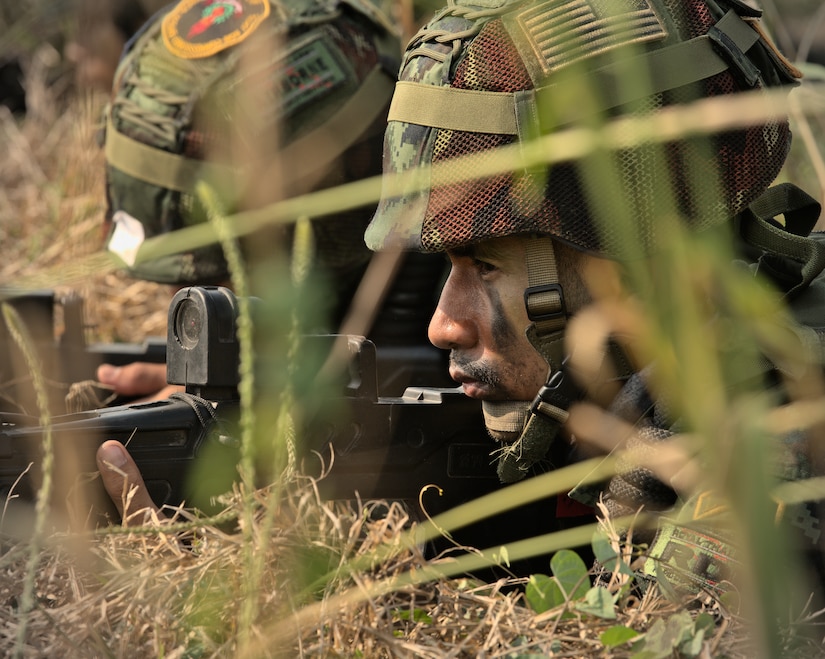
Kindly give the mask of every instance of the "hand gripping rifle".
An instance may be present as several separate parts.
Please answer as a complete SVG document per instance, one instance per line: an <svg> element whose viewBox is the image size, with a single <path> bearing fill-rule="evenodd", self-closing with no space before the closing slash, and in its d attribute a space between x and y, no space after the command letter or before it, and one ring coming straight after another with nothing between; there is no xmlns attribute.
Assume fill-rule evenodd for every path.
<svg viewBox="0 0 825 659"><path fill-rule="evenodd" d="M0 289L0 300L7 303L17 311L26 328L41 365L52 414L63 414L74 410L70 400L72 393L82 389L71 384L94 381L98 364L107 363L119 366L136 361L162 363L166 360L166 337L150 337L142 343L91 343L87 341L82 298L75 294L57 295L51 290L38 290L22 292ZM30 370L4 322L0 321L0 414L11 413L34 414L37 409L37 395L34 389ZM85 404L86 409L102 405ZM58 325L62 325L62 331L58 331Z"/></svg>

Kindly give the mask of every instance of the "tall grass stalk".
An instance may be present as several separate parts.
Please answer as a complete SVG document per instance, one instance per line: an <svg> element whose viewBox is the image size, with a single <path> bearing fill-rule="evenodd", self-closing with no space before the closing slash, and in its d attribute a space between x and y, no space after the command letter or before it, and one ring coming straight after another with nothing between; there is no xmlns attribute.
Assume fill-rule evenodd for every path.
<svg viewBox="0 0 825 659"><path fill-rule="evenodd" d="M43 369L36 351L31 337L20 315L11 305L4 303L1 306L4 320L11 336L21 351L27 368L32 377L39 415L39 423L45 429L41 448L42 454L42 482L37 495L33 532L30 542L28 559L26 564L25 581L20 605L21 615L17 631L14 656L22 656L26 636L28 615L35 605L34 588L41 550L44 544L44 534L49 517L50 499L52 495L52 488L54 461L51 421L46 385L43 375Z"/></svg>
<svg viewBox="0 0 825 659"><path fill-rule="evenodd" d="M239 365L240 433L241 454L239 467L243 495L242 516L243 550L247 576L242 585L245 591L239 621L239 639L242 644L246 643L250 636L258 611L258 592L259 576L263 566L261 557L265 552L259 552L258 542L267 542L268 534L256 538L254 520L255 509L253 493L256 487L256 454L255 431L256 420L254 390L255 386L252 319L246 270L236 236L221 207L219 198L207 184L200 182L197 187L197 193L207 211L210 224L218 234L234 290L238 297L239 312L236 325L240 361Z"/></svg>
<svg viewBox="0 0 825 659"><path fill-rule="evenodd" d="M711 161L713 145L694 136L712 135L718 122L697 103L684 109L682 126L659 124L651 116L649 141L638 131L626 142L644 165L643 179L649 186L637 192L619 154L612 148L623 140L599 144L578 161L595 217L606 240L615 240L626 275L625 286L643 304L647 353L653 366L647 385L654 400L665 402L671 420L678 420L680 429L697 437L702 477L685 496L714 492L730 510L725 520L738 555L743 558L744 571L736 577L739 589L757 596L745 599L747 612L766 657L781 657L781 623L794 597L801 596L796 568L781 561L790 554L790 546L774 527L775 507L768 496L776 482L768 464L772 444L780 440L765 433L765 419L771 405L760 390L765 385L744 368L759 362L760 346L750 318L741 313L743 296L754 299L750 289L760 286L752 278L743 276L734 266L732 232L726 228L698 233L688 230L677 200L676 182L665 176L651 177L651 172L668 172L668 157L662 145L671 137L691 138L692 148L682 170L697 218L719 217L717 200L721 198L720 182L708 176L704 163ZM777 306L764 295L755 315L763 317ZM609 135L622 122L604 123Z"/></svg>
<svg viewBox="0 0 825 659"><path fill-rule="evenodd" d="M459 167L456 160L431 168L424 167L403 175L370 178L276 202L259 209L226 215L235 236L249 235L265 227L292 223L302 216L319 217L375 203L383 190L388 196L398 196L426 188L432 184L440 185L460 182L468 177L481 178L501 173L577 160L594 153L626 148L645 143L661 143L691 135L703 135L748 126L788 112L786 93L769 91L764 93L743 93L730 98L718 97L666 108L654 116L641 118L626 117L608 122L598 129L584 128L568 129L544 136L530 144L502 148L495 158L474 155L462 156ZM122 264L111 253L100 252L78 259L70 265L63 264L18 278L13 282L14 286L25 290L79 282L93 274L116 271ZM214 228L207 223L183 228L172 233L146 240L137 257L138 263L215 243L217 239ZM825 112L825 85L816 84L795 91L799 111L807 116Z"/></svg>

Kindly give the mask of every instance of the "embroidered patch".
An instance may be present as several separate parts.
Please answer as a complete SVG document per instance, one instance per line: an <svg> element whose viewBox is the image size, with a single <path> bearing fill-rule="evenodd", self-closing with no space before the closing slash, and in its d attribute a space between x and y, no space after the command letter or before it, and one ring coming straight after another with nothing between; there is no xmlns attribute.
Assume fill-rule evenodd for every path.
<svg viewBox="0 0 825 659"><path fill-rule="evenodd" d="M564 67L623 45L664 39L667 35L666 28L648 0L546 0L545 2L531 3L505 17L505 24L534 79L543 78Z"/></svg>
<svg viewBox="0 0 825 659"><path fill-rule="evenodd" d="M182 0L164 18L162 24L162 34L164 43L172 54L185 59L195 59L208 57L245 40L263 21L270 13L269 0Z"/></svg>
<svg viewBox="0 0 825 659"><path fill-rule="evenodd" d="M316 38L311 41L300 45L288 53L285 64L280 77L282 81L281 96L282 112L289 117L298 109L333 91L347 80L347 72L338 60L329 45L322 40Z"/></svg>

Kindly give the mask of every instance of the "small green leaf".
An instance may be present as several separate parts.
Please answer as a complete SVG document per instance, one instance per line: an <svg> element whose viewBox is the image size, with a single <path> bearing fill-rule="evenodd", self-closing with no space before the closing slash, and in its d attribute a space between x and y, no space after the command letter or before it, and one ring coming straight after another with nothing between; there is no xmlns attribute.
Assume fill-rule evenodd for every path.
<svg viewBox="0 0 825 659"><path fill-rule="evenodd" d="M707 632L715 629L716 622L712 615L702 612L696 616L694 623L694 629L697 631L703 631Z"/></svg>
<svg viewBox="0 0 825 659"><path fill-rule="evenodd" d="M630 628L620 625L616 625L604 631L600 636L600 640L605 647L610 648L621 645L639 636L639 632Z"/></svg>
<svg viewBox="0 0 825 659"><path fill-rule="evenodd" d="M667 620L667 629L668 637L673 639L672 643L672 647L677 647L685 641L690 639L694 634L694 621L691 615L686 611L681 611L670 616Z"/></svg>
<svg viewBox="0 0 825 659"><path fill-rule="evenodd" d="M400 620L412 621L418 623L423 622L431 625L433 621L426 611L427 610L415 608L412 612L408 609L399 609L394 611L394 616Z"/></svg>
<svg viewBox="0 0 825 659"><path fill-rule="evenodd" d="M704 641L708 634L711 634L715 628L715 620L710 614L702 612L693 621L693 631L691 637L683 641L679 648L680 652L686 656L691 657L696 657L701 653Z"/></svg>
<svg viewBox="0 0 825 659"><path fill-rule="evenodd" d="M613 572L617 571L628 576L634 576L633 572L614 549L609 540L603 532L597 531L590 542L596 559L605 569Z"/></svg>
<svg viewBox="0 0 825 659"><path fill-rule="evenodd" d="M503 565L510 568L509 554L506 546L501 546L499 552L493 552L492 559L499 565Z"/></svg>
<svg viewBox="0 0 825 659"><path fill-rule="evenodd" d="M590 588L590 583L587 566L577 553L568 549L564 549L555 553L551 560L551 569L563 591L571 600L577 600L585 596Z"/></svg>
<svg viewBox="0 0 825 659"><path fill-rule="evenodd" d="M673 639L668 637L666 626L664 620L658 618L643 637L643 645L641 651L634 654L631 659L666 659L672 656L673 646L674 648Z"/></svg>
<svg viewBox="0 0 825 659"><path fill-rule="evenodd" d="M699 630L691 637L683 641L679 647L680 653L688 657L695 657L699 655L702 649L705 636L705 630Z"/></svg>
<svg viewBox="0 0 825 659"><path fill-rule="evenodd" d="M666 659L672 657L674 650L681 647L683 643L691 641L694 635L694 621L688 612L682 611L671 616L665 621L660 619L655 622L644 636L641 651L634 654L631 659Z"/></svg>
<svg viewBox="0 0 825 659"><path fill-rule="evenodd" d="M525 592L525 596L530 607L537 613L541 613L559 606L565 602L565 596L561 588L556 580L546 575L530 575Z"/></svg>
<svg viewBox="0 0 825 659"><path fill-rule="evenodd" d="M606 588L597 586L589 589L586 594L583 602L578 602L574 605L576 610L605 619L616 619L615 603L615 599Z"/></svg>

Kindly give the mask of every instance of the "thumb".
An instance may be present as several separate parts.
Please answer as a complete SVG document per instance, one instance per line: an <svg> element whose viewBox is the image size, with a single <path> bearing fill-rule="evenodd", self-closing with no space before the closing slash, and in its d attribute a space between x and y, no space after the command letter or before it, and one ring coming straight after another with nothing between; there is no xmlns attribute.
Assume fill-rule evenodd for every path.
<svg viewBox="0 0 825 659"><path fill-rule="evenodd" d="M116 507L125 526L142 524L150 518L149 512L154 512L160 515L159 510L150 497L142 476L135 462L121 443L113 439L103 443L98 449L96 456L98 466L105 489ZM142 510L144 514L137 514Z"/></svg>

